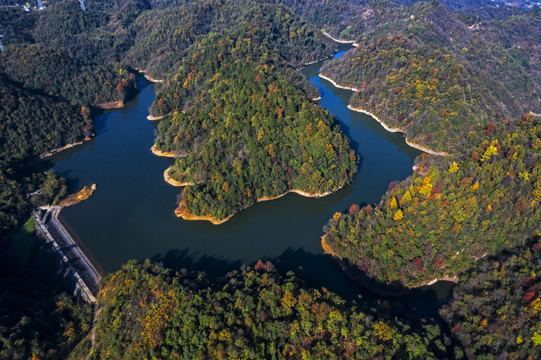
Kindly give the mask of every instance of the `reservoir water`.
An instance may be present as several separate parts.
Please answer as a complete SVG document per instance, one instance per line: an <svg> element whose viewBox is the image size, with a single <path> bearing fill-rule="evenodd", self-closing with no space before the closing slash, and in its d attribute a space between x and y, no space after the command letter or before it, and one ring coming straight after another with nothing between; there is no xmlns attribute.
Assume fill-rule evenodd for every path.
<svg viewBox="0 0 541 360"><path fill-rule="evenodd" d="M174 269L185 268L204 271L212 278L220 277L244 264L250 265L260 259L269 260L282 269L295 271L312 286L325 287L348 299L386 300L351 282L331 258L323 254L320 244L323 227L335 211L346 211L353 203L362 204L377 203L392 181L405 179L411 174L414 160L421 152L408 146L400 133L388 133L371 117L346 109L352 91L339 89L317 76L322 62L306 66L303 71L321 90L320 105L334 115L361 158L358 172L353 183L334 194L320 199L306 198L292 193L280 199L257 204L237 214L225 224L217 226L209 222L185 221L175 217L174 211L180 190L167 184L161 175L173 160L154 156L149 149L153 145L156 122L147 121L148 109L155 98L154 85L141 78L137 79L140 93L122 109L107 112L95 118L96 137L83 145L60 153L50 159L52 168L60 175L66 177L74 190L96 182L97 189L91 198L75 206L63 209L60 218L103 273L116 271L129 259L141 260L150 258ZM449 295L451 284L441 282L434 286L388 301L409 312L415 307L418 314L432 316Z"/></svg>

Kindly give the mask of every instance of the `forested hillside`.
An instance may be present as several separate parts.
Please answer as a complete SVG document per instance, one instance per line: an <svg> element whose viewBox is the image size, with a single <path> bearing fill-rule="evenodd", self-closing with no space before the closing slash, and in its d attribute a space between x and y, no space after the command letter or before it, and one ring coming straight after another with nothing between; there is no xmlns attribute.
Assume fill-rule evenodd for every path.
<svg viewBox="0 0 541 360"><path fill-rule="evenodd" d="M539 49L541 12L537 10L509 14L502 9L502 16L477 23L467 26L462 20L465 14L457 14L434 0L403 7L387 7L387 13L396 13L394 17L354 37L360 45L339 59L328 62L321 72L344 86L354 87L359 90L352 96L351 105L374 113L388 126L402 130L409 141L436 151L449 152L453 156L445 158L424 157L419 160L414 173L409 179L392 185L379 204L351 208L349 214L336 214L325 229L324 247L345 261L344 266L351 271L350 265L376 282L410 288L442 278L453 278L473 264L475 259L521 245L539 227L540 213L536 210L538 198L539 119L533 115L541 106ZM522 119L509 120L522 115Z"/></svg>
<svg viewBox="0 0 541 360"><path fill-rule="evenodd" d="M92 324L92 307L87 303L74 299L66 291L56 258L48 253L49 249L36 238L34 231L35 221L31 218L16 233L1 244L0 265L0 359L12 360L43 359L65 359L74 347L90 329Z"/></svg>
<svg viewBox="0 0 541 360"><path fill-rule="evenodd" d="M20 172L25 160L49 150L71 143L80 141L89 136L93 133L93 123L85 110L50 96L40 94L13 84L0 74L0 141L0 198L0 234L3 234L17 223L23 215L29 209L30 203L25 194L36 190L44 178L43 174L35 174L31 177L23 179Z"/></svg>
<svg viewBox="0 0 541 360"><path fill-rule="evenodd" d="M309 86L305 79L280 63L290 54L283 54L281 46L269 47L264 39L272 33L260 26L254 34L243 30L224 37L213 37L200 43L182 63L177 73L160 91L152 109L156 115L166 114L159 126L156 147L162 151L175 153L178 158L167 174L178 183L187 185L176 213L186 219L205 218L218 223L259 200L278 197L290 190L298 190L313 196L322 196L335 191L350 182L356 170L357 157L332 117L308 99ZM280 21L273 26L283 28L288 24ZM247 24L238 24L239 28L253 26L251 21ZM291 30L282 32L286 38L291 38ZM300 82L297 87L292 83L296 76ZM272 31L273 36L279 36L280 32Z"/></svg>
<svg viewBox="0 0 541 360"><path fill-rule="evenodd" d="M38 90L50 95L57 96L74 104L93 106L114 101L125 102L128 90L133 87L135 78L133 74L121 68L119 64L108 66L90 63L75 59L65 54L60 50L45 47L41 44L34 44L30 45L8 46L0 57L0 69L14 81L24 84L25 87Z"/></svg>
<svg viewBox="0 0 541 360"><path fill-rule="evenodd" d="M488 127L485 132L486 140L482 141L473 151L460 156L447 158L424 156L416 166L416 172L409 178L393 186L376 206L369 205L361 209L355 207L347 214L336 213L327 226L324 241L340 258L349 261L365 273L379 282L414 287L433 280L461 274L477 259L497 254L503 250L523 245L526 239L540 229L540 212L538 204L541 194L540 167L541 131L540 120L528 115L523 118Z"/></svg>
<svg viewBox="0 0 541 360"><path fill-rule="evenodd" d="M51 96L41 95L8 82L4 77L0 77L0 89L2 101L0 105L0 117L2 118L0 136L1 142L0 155L1 163L10 165L10 161L21 160L42 153L47 150L80 140L92 134L93 126L92 121L85 110L61 101Z"/></svg>
<svg viewBox="0 0 541 360"><path fill-rule="evenodd" d="M245 30L247 35L255 44L244 46L255 47L262 45L267 47L272 44L272 48L276 51L294 67L329 56L335 48L334 44L311 26L304 22L283 7L272 6L263 2L254 2L249 0L237 1L210 0L194 2L182 7L171 7L143 13L135 23L134 28L137 32L135 44L128 53L124 61L134 67L146 70L155 78L163 78L165 74L176 71L187 49L193 44L203 39L210 33L225 33L245 27L250 23L250 28ZM178 17L185 20L181 23L177 22Z"/></svg>
<svg viewBox="0 0 541 360"><path fill-rule="evenodd" d="M356 37L359 46L338 60L327 63L320 72L342 85L359 89L351 99L351 106L372 112L388 125L402 130L410 141L427 146L434 151L458 152L466 146L462 140L471 131L479 131L496 118L516 117L541 108L541 86L538 80L541 66L538 60L540 34L537 30L541 17L541 11L533 11L501 20L468 26L460 20L458 16L437 2L419 3L395 13L394 19L380 24L375 28ZM501 32L495 28L505 28Z"/></svg>
<svg viewBox="0 0 541 360"><path fill-rule="evenodd" d="M385 318L369 309L352 307L336 295L325 290L306 289L291 273L285 276L276 273L270 263L258 263L254 269L244 268L229 274L222 283L211 287L195 274L173 274L148 262L141 266L131 262L105 281L99 300L103 308L97 328L95 359L113 358L118 359L151 358L216 359L234 358L257 359L299 359L398 358L408 357L433 359L445 357L446 350L439 328L431 324L422 326Z"/></svg>
<svg viewBox="0 0 541 360"><path fill-rule="evenodd" d="M475 270L468 274L468 280L455 289L452 301L440 313L451 329L451 334L459 340L466 352L467 358L505 358L526 359L538 352L541 345L541 284L539 273L541 266L541 243L539 237L525 246L496 258L492 257L483 262Z"/></svg>
<svg viewBox="0 0 541 360"><path fill-rule="evenodd" d="M124 101L134 89L136 68L161 81L150 114L161 119L156 132L155 149L174 154L176 160L167 173L170 182L185 185L176 214L186 218L222 221L252 204L296 189L311 197L334 192L350 182L357 171L358 157L333 117L312 100L319 94L297 70L303 64L330 56L337 47L321 30L336 38L354 41L359 45L339 59L328 62L321 72L342 85L360 89L351 97L351 105L374 113L387 125L401 129L411 142L450 155L418 157L412 177L392 183L378 204L353 204L347 213L336 213L324 228L323 245L355 279L363 278L377 289L407 290L444 278L458 283L451 301L441 312L443 320L405 321L402 316L390 317L367 307L363 299L349 303L324 289L309 289L292 274L282 275L266 262L229 274L220 282L210 285L203 275L186 272L177 275L157 265L130 262L103 282L94 358L269 358L315 359L372 358L534 358L541 348L539 263L541 127L541 64L541 12L485 0L437 1L394 0L324 1L298 0L86 0L86 13L75 0L51 0L43 12L0 7L4 52L0 53L0 236L10 231L33 206L56 202L68 192L66 182L50 172L37 171L28 160L47 151L93 135L93 116L99 104ZM32 223L28 222L1 247L0 308L0 359L65 358L90 327L90 308L70 300L43 269L44 254L32 244ZM78 350L86 358L89 344L85 341ZM42 195L30 198L26 195L40 187Z"/></svg>

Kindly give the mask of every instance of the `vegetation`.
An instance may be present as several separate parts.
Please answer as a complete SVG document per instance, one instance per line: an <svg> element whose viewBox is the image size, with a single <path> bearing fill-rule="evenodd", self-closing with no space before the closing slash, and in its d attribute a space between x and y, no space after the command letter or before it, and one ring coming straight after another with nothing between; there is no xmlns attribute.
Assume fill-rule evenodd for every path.
<svg viewBox="0 0 541 360"><path fill-rule="evenodd" d="M92 310L89 304L78 302L68 295L57 272L57 265L47 251L35 238L34 227L34 220L31 218L15 233L3 242L0 254L0 270L2 274L0 278L0 359L28 359L32 358L49 359L63 358L90 328L92 319Z"/></svg>
<svg viewBox="0 0 541 360"><path fill-rule="evenodd" d="M492 8L487 14L472 2L464 2L450 9L436 1L416 2L404 3L377 11L375 3L356 9L368 18L359 25L352 23L348 35L360 45L339 59L326 64L321 72L343 85L360 89L352 96L351 105L373 112L388 125L402 130L410 141L434 150L453 153L449 158L422 157L416 166L414 175L404 181L391 184L388 192L378 205L352 206L348 214L335 214L325 229L324 245L341 259L352 273L357 271L382 284L411 288L442 278L454 279L473 265L476 259L522 245L539 228L538 195L539 120L528 113L540 107L539 62L533 58L539 39L538 25L541 18L539 10L525 11ZM371 22L376 15L382 20L378 23ZM528 114L515 121L509 119Z"/></svg>
<svg viewBox="0 0 541 360"><path fill-rule="evenodd" d="M5 234L19 222L31 206L58 202L67 192L66 182L52 173L37 173L26 163L31 157L92 135L91 109L101 103L124 100L135 83L129 68L145 69L150 76L162 79L151 113L163 117L157 132L156 147L177 154L169 175L190 185L183 191L180 212L224 219L260 199L274 197L294 188L313 195L334 191L353 179L358 159L332 117L309 99L319 94L295 68L330 55L335 47L317 28L341 39L355 40L359 47L325 66L322 72L342 84L359 88L350 104L372 111L389 125L401 128L412 142L452 154L448 157L421 156L412 177L391 185L379 205L353 205L347 214L336 213L325 228L325 243L343 261L377 282L411 288L442 277L460 279L451 302L441 313L462 349L448 344L438 324L412 324L345 301L323 289L307 289L292 274L280 275L267 262L229 274L221 283L211 286L199 274L174 274L148 262L141 266L132 262L107 279L100 293L102 309L94 358L464 358L528 358L541 347L539 267L540 242L526 243L539 229L541 120L527 113L541 109L541 70L539 66L540 12L498 7L489 0L434 1L394 0L383 1L231 0L118 0L86 0L88 11L82 13L76 1L52 1L46 10L30 13L1 7L0 18L6 49L0 55L0 234ZM0 358L64 358L90 327L90 307L70 299L53 276L58 264L42 264L46 254L36 246L30 220L1 248L0 309ZM87 355L88 339L77 348L77 354Z"/></svg>
<svg viewBox="0 0 541 360"><path fill-rule="evenodd" d="M321 70L323 74L343 85L360 89L351 99L351 105L371 111L390 126L402 129L410 140L438 151L459 152L472 146L461 140L471 131L480 131L496 118L517 117L541 106L541 88L538 81L541 70L537 61L530 61L530 50L539 40L539 33L530 31L538 26L541 18L538 10L472 28L463 23L458 16L436 2L429 1L396 11L395 18L383 23L358 37L359 47L346 54L340 59L327 63ZM500 32L494 29L501 27L509 31Z"/></svg>
<svg viewBox="0 0 541 360"><path fill-rule="evenodd" d="M324 289L318 290L304 288L291 272L284 276L274 272L272 264L259 262L254 268L245 267L228 275L220 285L209 287L201 277L194 274L173 274L148 262L142 265L129 262L123 269L108 277L100 294L99 302L103 308L98 324L94 357L98 359L112 358L119 359L147 358L180 359L217 359L234 358L257 359L299 359L390 358L415 357L436 358L444 356L446 350L438 327L432 324L415 327L408 323L388 320L372 310L348 306L342 299Z"/></svg>
<svg viewBox="0 0 541 360"><path fill-rule="evenodd" d="M59 96L74 104L93 106L113 101L124 101L129 90L135 86L135 76L122 68L117 64L112 67L90 63L86 64L59 51L51 48L47 48L40 44L32 45L8 46L0 57L0 69L13 80L23 84L26 88L37 89L50 95Z"/></svg>
<svg viewBox="0 0 541 360"><path fill-rule="evenodd" d="M65 102L55 101L49 96L35 94L29 90L19 87L0 77L0 95L2 99L0 106L0 163L9 164L16 160L22 160L43 153L48 150L79 141L93 133L93 121L83 109L72 106Z"/></svg>
<svg viewBox="0 0 541 360"><path fill-rule="evenodd" d="M541 284L539 273L541 266L541 244L538 238L528 245L496 258L489 258L468 274L468 279L455 289L452 301L440 313L451 329L451 333L462 344L468 358L487 359L505 358L516 359L525 359L538 352L541 345Z"/></svg>
<svg viewBox="0 0 541 360"><path fill-rule="evenodd" d="M91 134L93 130L93 123L87 112L69 104L15 85L0 76L0 141L0 234L4 234L10 228L15 225L31 205L25 194L37 190L48 176L51 181L55 176L37 173L26 176L22 176L29 171L23 169L23 165L29 158L66 144L76 142ZM47 194L34 199L34 204L45 204L37 199L45 201L54 199L58 194L61 187L56 186L44 192Z"/></svg>
<svg viewBox="0 0 541 360"><path fill-rule="evenodd" d="M233 30L252 40L253 44L246 44L242 46L255 48L262 46L271 51L275 51L293 67L298 67L305 63L329 56L335 48L334 44L314 28L301 20L284 7L251 0L235 1L207 0L188 3L184 6L167 8L145 12L137 18L134 28L137 32L135 43L126 56L125 62L136 68L145 69L155 78L162 78L176 70L184 57L190 46L204 40L210 33L219 34L229 33ZM182 23L178 22L179 18L186 19Z"/></svg>
<svg viewBox="0 0 541 360"><path fill-rule="evenodd" d="M164 109L177 109L160 122L156 145L162 151L172 151L179 156L169 173L178 182L190 184L184 191L181 206L184 212L197 215L208 215L221 220L254 203L259 199L280 196L292 188L316 195L335 191L351 180L356 170L356 155L330 115L315 104L311 103L304 94L293 86L282 73L273 66L262 65L250 59L262 55L247 45L251 42L230 37L210 40L197 47L197 52L184 63L174 77L159 94L153 108L160 114Z"/></svg>
<svg viewBox="0 0 541 360"><path fill-rule="evenodd" d="M467 270L476 259L524 244L525 239L539 229L541 214L537 205L541 194L539 159L541 144L541 121L527 115L523 118L491 126L486 129L486 139L469 154L450 158L435 158L425 155L416 166L416 171L410 178L397 184L391 184L390 189L377 206L353 207L348 214L337 213L327 224L325 241L341 259L346 259L371 277L382 283L396 283L408 287L416 287L426 282L448 275L455 275Z"/></svg>

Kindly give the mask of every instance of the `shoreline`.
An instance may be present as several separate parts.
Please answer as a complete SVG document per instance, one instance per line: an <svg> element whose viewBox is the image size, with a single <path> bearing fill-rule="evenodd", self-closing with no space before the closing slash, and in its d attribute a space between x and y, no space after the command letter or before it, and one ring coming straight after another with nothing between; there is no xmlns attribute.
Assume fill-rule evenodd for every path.
<svg viewBox="0 0 541 360"><path fill-rule="evenodd" d="M191 185L195 184L194 183L190 182L180 182L174 179L169 175L169 171L171 170L171 167L169 167L164 171L163 176L165 181L169 184L176 187L183 187Z"/></svg>
<svg viewBox="0 0 541 360"><path fill-rule="evenodd" d="M163 116L154 116L150 114L147 116L147 120L152 121L160 120L165 116L161 115Z"/></svg>
<svg viewBox="0 0 541 360"><path fill-rule="evenodd" d="M209 215L199 215L199 216L189 212L183 208L180 204L175 210L174 212L176 216L183 219L183 220L192 221L208 221L212 223L214 225L220 225L226 222L234 216L234 214L229 216L228 217L221 220L215 218Z"/></svg>
<svg viewBox="0 0 541 360"><path fill-rule="evenodd" d="M155 83L161 83L165 80L156 79L147 74L146 75L147 71L146 70L142 70L137 68L132 68L135 70L140 73L144 74L144 78L149 81Z"/></svg>
<svg viewBox="0 0 541 360"><path fill-rule="evenodd" d="M62 208L72 206L90 198L93 194L97 187L97 185L96 184L92 184L89 188L89 186L85 186L79 191L73 194L68 195L68 196L59 203L58 206Z"/></svg>
<svg viewBox="0 0 541 360"><path fill-rule="evenodd" d="M330 82L336 87L342 89L358 92L360 91L360 89L349 87L344 86L340 85L330 78L320 73L321 74L318 74L319 77Z"/></svg>
<svg viewBox="0 0 541 360"><path fill-rule="evenodd" d="M162 79L156 79L147 74L144 75L145 79L146 79L151 82L156 83L162 83L165 81Z"/></svg>
<svg viewBox="0 0 541 360"><path fill-rule="evenodd" d="M450 156L450 154L446 152L441 152L432 150L426 147L412 142L406 137L405 140L406 144L411 147L415 148L431 155L438 156L446 157Z"/></svg>
<svg viewBox="0 0 541 360"><path fill-rule="evenodd" d="M375 119L386 130L392 133L399 132L405 134L404 130L398 128L394 128L386 124L374 114L361 108L354 107L350 104L348 104L347 108L353 111L363 113L368 115ZM428 148L422 145L414 143L405 136L405 141L407 145L411 147L429 154L437 156L449 156L450 154L446 152L435 151ZM335 87L339 88L353 91L357 92L360 91L356 88L351 88L342 86L338 84L333 80L325 76L326 75L319 74L319 78L320 77L332 83Z"/></svg>
<svg viewBox="0 0 541 360"><path fill-rule="evenodd" d="M404 133L403 129L391 127L390 126L386 124L374 114L361 108L357 108L352 106L353 105L348 105L347 108L352 111L356 112L363 113L372 117L387 131L392 133L401 132L399 133Z"/></svg>
<svg viewBox="0 0 541 360"><path fill-rule="evenodd" d="M78 142L68 144L62 147L53 149L49 151L39 155L39 159L44 159L50 157L59 153L63 151L74 147L80 145L84 144L83 143L92 139L91 137L87 137L82 140Z"/></svg>
<svg viewBox="0 0 541 360"><path fill-rule="evenodd" d="M97 107L100 108L104 110L113 109L119 109L124 107L124 102L120 100L116 101L115 101L99 104L98 103Z"/></svg>
<svg viewBox="0 0 541 360"><path fill-rule="evenodd" d="M391 127L385 123L374 114L361 108L356 108L351 105L346 106L352 111L363 113L368 115L375 119L386 131L393 133L400 132L398 133L406 134L401 128L397 128ZM432 150L422 145L417 144L412 142L405 136L405 141L407 145L411 147L432 155L439 156L443 156L445 157L450 155L446 152L441 152Z"/></svg>
<svg viewBox="0 0 541 360"><path fill-rule="evenodd" d="M301 68L307 66L318 63L319 62L321 62L327 59L332 58L333 55L332 55L325 57L319 60L312 61L307 63L303 64Z"/></svg>
<svg viewBox="0 0 541 360"><path fill-rule="evenodd" d="M334 192L330 192L311 194L301 190L295 189L291 189L280 195L273 197L262 197L257 199L256 202L243 208L231 215L221 220L215 218L209 215L199 215L199 216L189 212L182 208L182 204L178 206L175 210L175 215L185 220L193 221L202 220L206 220L210 222L215 225L220 225L230 220L233 216L242 211L247 209L253 205L262 202L274 200L278 199L285 196L290 193L295 193L304 197L317 198L323 197L331 194Z"/></svg>
<svg viewBox="0 0 541 360"><path fill-rule="evenodd" d="M354 40L350 40L340 39L335 38L327 32L326 32L322 30L321 32L326 36L336 42L344 44L352 44L352 46L357 47L360 45Z"/></svg>
<svg viewBox="0 0 541 360"><path fill-rule="evenodd" d="M321 237L321 245L324 251L324 253L330 255L334 257L338 257L337 253L335 252L327 242L326 239L328 235L326 234Z"/></svg>
<svg viewBox="0 0 541 360"><path fill-rule="evenodd" d="M338 255L326 241L328 234L326 234L321 237L321 245L325 254L332 256L339 263L342 268L350 278L362 286L382 295L397 296L408 293L416 289L427 286L431 286L441 281L448 281L458 285L459 279L457 275L450 276L445 275L440 278L436 278L422 283L417 286L409 288L396 288L391 285L378 283L367 275L355 265L353 265L346 260L341 259Z"/></svg>
<svg viewBox="0 0 541 360"><path fill-rule="evenodd" d="M157 148L155 144L150 148L150 149L153 154L160 157L166 157L175 158L176 156L174 152L165 152Z"/></svg>
<svg viewBox="0 0 541 360"><path fill-rule="evenodd" d="M259 203L278 199L285 196L290 193L294 193L306 197L315 198L319 198L330 195L335 192L330 191L323 193L310 193L297 189L292 189L274 197L268 197L264 196L260 198L257 198L255 202L245 207L223 219L217 219L209 215L196 215L186 210L183 198L179 205L174 211L176 216L181 218L184 220L192 221L205 220L210 222L215 225L220 225L230 220L233 216L242 211L247 209L253 205ZM168 172L170 168L167 168L164 173L164 178L170 185L177 186L189 186L194 184L192 183L181 183L169 176Z"/></svg>
<svg viewBox="0 0 541 360"><path fill-rule="evenodd" d="M457 284L459 283L459 279L457 275L453 275L452 277L447 275L445 275L441 278L436 278L430 281L428 281L420 285L419 287L426 286L430 286L435 284L438 282L443 281L447 281L455 283L453 284Z"/></svg>

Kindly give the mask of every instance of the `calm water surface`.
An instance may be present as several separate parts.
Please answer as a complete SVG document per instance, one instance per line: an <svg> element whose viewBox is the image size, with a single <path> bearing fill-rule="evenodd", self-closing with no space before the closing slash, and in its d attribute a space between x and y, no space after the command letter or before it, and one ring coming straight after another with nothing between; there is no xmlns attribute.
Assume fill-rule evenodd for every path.
<svg viewBox="0 0 541 360"><path fill-rule="evenodd" d="M401 134L388 133L371 117L346 109L352 91L338 89L317 76L321 62L306 67L303 71L321 90L321 106L335 116L361 158L359 170L353 183L333 195L319 199L305 198L292 193L280 199L257 204L237 214L223 225L215 226L208 222L183 221L175 217L173 213L180 190L165 183L161 174L171 164L171 159L156 157L151 152L156 124L147 120L148 109L155 98L154 85L139 78L140 93L122 109L108 112L96 118L96 137L84 145L61 153L51 159L54 171L67 178L75 189L95 183L98 189L90 199L62 211L61 219L104 273L115 271L128 260L151 258L175 269L186 267L193 270L205 270L212 278L223 276L227 271L238 269L241 264L252 264L259 259L268 259L281 268L298 272L310 285L327 288L348 299L385 300L351 282L329 256L323 255L320 243L322 228L335 211L346 211L353 203L364 204L378 202L391 181L404 179L412 174L413 161L421 152L406 145ZM420 290L389 302L409 311L414 307L420 315L432 315L449 294L451 284L439 283L436 287Z"/></svg>

